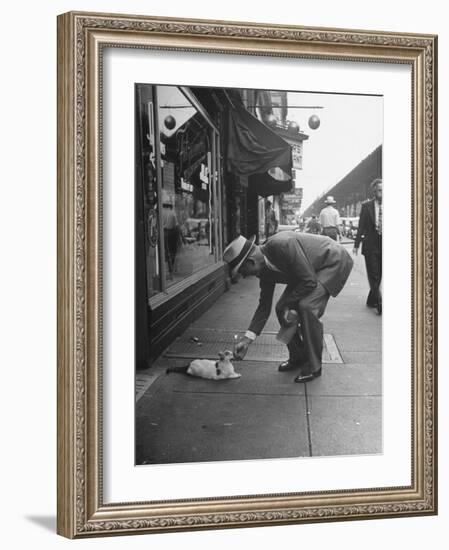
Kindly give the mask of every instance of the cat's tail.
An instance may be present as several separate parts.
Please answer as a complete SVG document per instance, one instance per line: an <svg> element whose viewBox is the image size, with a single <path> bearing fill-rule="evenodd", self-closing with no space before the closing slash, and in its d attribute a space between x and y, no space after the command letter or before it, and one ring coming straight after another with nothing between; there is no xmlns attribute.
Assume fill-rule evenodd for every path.
<svg viewBox="0 0 449 550"><path fill-rule="evenodd" d="M190 365L185 365L187 366L180 366L168 367L166 370L166 374L172 373L174 372L179 373L183 373L187 374L187 371Z"/></svg>

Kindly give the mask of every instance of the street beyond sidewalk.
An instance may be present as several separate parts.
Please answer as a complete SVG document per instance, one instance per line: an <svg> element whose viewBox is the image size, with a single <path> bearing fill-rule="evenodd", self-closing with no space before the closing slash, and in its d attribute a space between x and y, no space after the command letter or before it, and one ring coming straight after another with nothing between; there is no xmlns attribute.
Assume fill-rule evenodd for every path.
<svg viewBox="0 0 449 550"><path fill-rule="evenodd" d="M170 346L147 372L138 373L136 387L137 393L136 416L136 464L195 462L268 458L372 454L382 452L382 387L381 344L382 318L364 304L368 290L363 257L355 257L354 267L345 287L337 298L331 298L323 320L324 327L323 376L307 384L294 384L295 372L280 373L277 368L279 363L288 357L286 347L275 340L275 335L279 327L274 310L262 334L250 348L245 360L234 362L235 370L243 375L240 379L217 381L204 380L177 373L165 374L166 367L187 365L194 358L217 358L218 351L233 348L233 335L246 329L258 303L258 278L241 279ZM276 295L280 295L285 286L279 284Z"/></svg>

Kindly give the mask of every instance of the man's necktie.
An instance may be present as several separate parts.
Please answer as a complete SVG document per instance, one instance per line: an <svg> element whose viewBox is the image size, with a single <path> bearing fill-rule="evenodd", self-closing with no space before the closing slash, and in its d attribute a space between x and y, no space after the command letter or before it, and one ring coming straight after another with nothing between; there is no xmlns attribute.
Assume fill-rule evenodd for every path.
<svg viewBox="0 0 449 550"><path fill-rule="evenodd" d="M378 203L378 211L377 230L378 234L381 235L382 233L382 203Z"/></svg>

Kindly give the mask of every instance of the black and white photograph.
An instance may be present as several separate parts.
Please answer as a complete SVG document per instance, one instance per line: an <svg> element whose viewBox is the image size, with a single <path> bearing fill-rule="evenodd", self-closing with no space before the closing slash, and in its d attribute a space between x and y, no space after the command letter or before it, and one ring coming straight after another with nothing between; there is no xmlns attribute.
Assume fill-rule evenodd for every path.
<svg viewBox="0 0 449 550"><path fill-rule="evenodd" d="M382 272L383 206L382 197L383 95L305 90L215 88L135 82L135 308L135 465L372 455L383 453L382 378Z"/></svg>
<svg viewBox="0 0 449 550"><path fill-rule="evenodd" d="M369 8L359 1L275 2L209 1L69 0L30 2L20 0L2 5L2 152L2 379L2 514L4 549L60 550L126 546L126 550L270 550L308 547L341 550L380 550L398 542L406 550L441 550L449 536L449 400L443 395L449 384L449 284L449 253L439 230L449 198L449 124L449 35L446 5L438 1L398 3L382 0ZM25 148L23 133L33 128Z"/></svg>
<svg viewBox="0 0 449 550"><path fill-rule="evenodd" d="M57 375L57 530L67 538L304 524L305 533L316 524L437 514L437 225L437 35L352 28L246 22L71 11L58 16Z"/></svg>

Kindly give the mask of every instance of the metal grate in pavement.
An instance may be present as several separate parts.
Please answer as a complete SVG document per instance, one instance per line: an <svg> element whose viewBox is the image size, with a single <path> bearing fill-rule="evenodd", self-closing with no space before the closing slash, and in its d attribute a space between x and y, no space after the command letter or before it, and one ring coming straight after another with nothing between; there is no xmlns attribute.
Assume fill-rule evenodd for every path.
<svg viewBox="0 0 449 550"><path fill-rule="evenodd" d="M228 349L232 350L232 346L226 346L221 342L213 342L205 343L200 345L195 343L175 341L166 352L163 356L170 357L203 358L209 358L213 359L217 358L219 352ZM256 361L270 361L285 360L287 357L285 346L273 345L260 345L256 343L249 348L245 359Z"/></svg>
<svg viewBox="0 0 449 550"><path fill-rule="evenodd" d="M201 343L222 342L228 346L226 347L232 349L234 342L234 337L235 331L211 329L206 329L202 328L200 329L188 328L179 338L181 341L186 342L193 338L197 338ZM267 331L258 336L256 343L264 345L273 345L273 344L281 346L282 344L275 339L276 332Z"/></svg>
<svg viewBox="0 0 449 550"><path fill-rule="evenodd" d="M182 357L190 359L201 358L208 358L213 359L217 358L219 352L228 349L233 349L234 341L234 333L230 331L207 329L194 329L190 328L174 341L164 353L164 357ZM249 348L245 359L255 361L282 361L288 359L288 353L285 345L276 340L276 333L270 332L263 332ZM322 363L342 364L343 362L332 334L324 334Z"/></svg>
<svg viewBox="0 0 449 550"><path fill-rule="evenodd" d="M326 333L323 336L323 350L322 361L325 363L342 364L343 360L340 354L334 338L332 334Z"/></svg>

